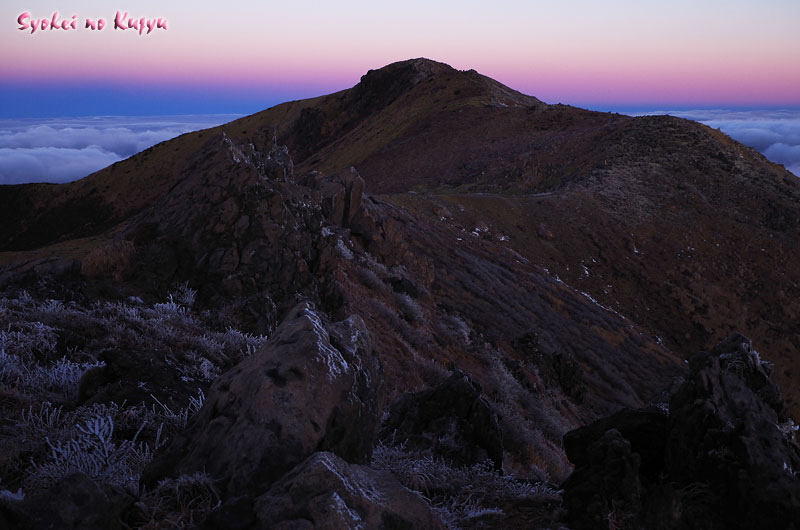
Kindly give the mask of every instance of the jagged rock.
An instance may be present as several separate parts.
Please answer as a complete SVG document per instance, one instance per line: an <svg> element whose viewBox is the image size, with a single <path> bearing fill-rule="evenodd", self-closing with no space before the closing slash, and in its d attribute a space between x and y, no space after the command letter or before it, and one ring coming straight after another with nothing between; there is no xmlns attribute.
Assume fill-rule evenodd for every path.
<svg viewBox="0 0 800 530"><path fill-rule="evenodd" d="M213 385L203 407L187 428L146 470L145 481L152 483L165 476L205 471L220 480L223 491L229 496L261 492L313 452L321 450L330 451L351 462L368 462L378 421L378 410L383 382L380 362L374 354L370 336L361 318L356 315L336 324L327 323L308 303L301 303L292 310L266 345L252 356L218 378Z"/></svg>
<svg viewBox="0 0 800 530"><path fill-rule="evenodd" d="M427 452L443 457L455 465L468 466L490 460L496 469L502 470L503 446L498 417L487 401L481 395L481 387L464 372L456 370L444 383L437 388L403 396L392 405L382 426L379 438L386 442L397 444L404 443L409 450Z"/></svg>
<svg viewBox="0 0 800 530"><path fill-rule="evenodd" d="M365 182L353 166L331 176L326 176L318 172L310 173L303 182L307 186L320 193L322 211L331 223L339 226L350 227L354 219L361 209L365 186Z"/></svg>
<svg viewBox="0 0 800 530"><path fill-rule="evenodd" d="M325 250L336 242L320 238L320 226L326 221L325 214L337 216L341 225L346 214L347 194L342 183L326 178L321 181L340 191L340 197L328 197L295 180L292 161L285 146L277 144L271 130L264 130L250 138L230 137L224 133L212 134L198 153L187 159L180 171L182 178L147 209L136 214L121 227L122 237L138 241L135 271L130 281L150 291L166 292L172 285L186 281L198 288L198 306L225 307L235 326L262 334L271 334L276 324L273 312L261 310L268 306L278 307L281 313L288 312L301 298L320 303L320 293L333 289L332 272L336 268L335 255ZM339 212L330 212L331 204Z"/></svg>
<svg viewBox="0 0 800 530"><path fill-rule="evenodd" d="M435 530L444 528L441 522L421 496L404 487L388 472L375 470L359 465L351 465L330 452L319 452L312 455L285 476L266 493L255 500L254 508L259 522L255 527L261 530L315 529L336 530L348 530L354 528L365 528L378 530L413 529Z"/></svg>
<svg viewBox="0 0 800 530"><path fill-rule="evenodd" d="M125 512L133 502L132 498L119 487L100 487L83 473L74 473L65 477L49 488L7 508L5 515L0 508L0 523L5 522L11 524L2 528L16 528L30 530L110 530L128 528L121 523Z"/></svg>
<svg viewBox="0 0 800 530"><path fill-rule="evenodd" d="M640 471L649 478L655 478L663 465L668 424L668 415L657 409L631 410L626 409L596 421L591 424L569 432L563 438L564 449L569 460L578 468L592 464L593 454L589 448L594 441L599 439L610 430L615 429L631 444L631 452L639 455L641 462Z"/></svg>
<svg viewBox="0 0 800 530"><path fill-rule="evenodd" d="M715 348L709 353L701 352L690 361L691 375L670 401L670 431L667 445L666 468L673 480L686 484L693 482L705 483L712 494L710 504L727 528L792 528L800 523L800 449L778 426L786 421L778 388L769 379L769 375L747 338L735 333Z"/></svg>
<svg viewBox="0 0 800 530"><path fill-rule="evenodd" d="M592 530L600 528L638 528L638 515L641 510L642 487L639 476L641 458L638 453L632 452L631 444L617 429L607 430L597 439L590 442L584 449L585 464L577 468L564 484L564 501L569 511L570 528Z"/></svg>
<svg viewBox="0 0 800 530"><path fill-rule="evenodd" d="M340 226L344 224L347 194L346 189L341 183L328 180L320 180L317 185L322 197L322 213L334 224Z"/></svg>
<svg viewBox="0 0 800 530"><path fill-rule="evenodd" d="M342 172L341 178L347 190L347 199L345 220L348 227L352 221L361 208L362 200L365 188L365 181L358 173L355 168L351 166L348 170Z"/></svg>
<svg viewBox="0 0 800 530"><path fill-rule="evenodd" d="M612 515L627 520L625 528L680 529L730 528L735 529L796 529L800 521L800 449L785 426L789 425L778 389L769 377L769 370L752 348L750 339L734 333L709 352L700 352L690 360L690 375L671 398L669 418L655 411L624 411L567 434L564 438L565 451L577 468L563 486L571 527L578 529L610 524Z"/></svg>

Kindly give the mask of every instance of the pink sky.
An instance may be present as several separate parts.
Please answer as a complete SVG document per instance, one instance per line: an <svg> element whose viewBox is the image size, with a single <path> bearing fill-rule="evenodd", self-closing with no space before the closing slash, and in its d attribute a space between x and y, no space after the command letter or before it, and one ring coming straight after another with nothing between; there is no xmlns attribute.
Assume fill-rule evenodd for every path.
<svg viewBox="0 0 800 530"><path fill-rule="evenodd" d="M797 0L672 2L574 1L548 6L533 2L499 0L489 3L473 0L429 2L414 0L390 7L360 0L332 2L298 1L283 5L244 0L232 0L223 4L204 1L165 3L147 0L118 4L94 1L8 0L0 9L0 47L5 51L0 60L0 83L46 87L83 83L100 87L131 86L208 88L258 94L284 87L287 93L323 93L352 86L366 70L398 60L422 56L448 63L457 68L471 68L545 101L584 105L707 105L800 106L800 4ZM26 10L35 18L50 17L56 9L64 19L78 14L79 30L30 33L18 30L17 17ZM134 17L165 18L169 29L140 36L133 30L113 30L115 8L124 8ZM106 17L108 26L98 33L81 28L86 17Z"/></svg>

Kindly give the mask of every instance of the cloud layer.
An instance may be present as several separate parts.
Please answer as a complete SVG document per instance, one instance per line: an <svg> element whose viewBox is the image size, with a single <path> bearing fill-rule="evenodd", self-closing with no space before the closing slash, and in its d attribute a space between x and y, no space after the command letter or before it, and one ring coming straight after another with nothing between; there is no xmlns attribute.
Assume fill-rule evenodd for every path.
<svg viewBox="0 0 800 530"><path fill-rule="evenodd" d="M772 161L783 165L796 175L800 177L800 110L716 110L660 111L636 114L669 114L697 121L714 128L718 128L741 143L754 147Z"/></svg>
<svg viewBox="0 0 800 530"><path fill-rule="evenodd" d="M0 120L0 184L14 184L32 182L66 182L81 178L141 151L153 145L184 133L210 127L233 120L238 115L200 115L196 116L138 117L112 117L48 119ZM670 114L698 121L721 130L740 142L754 147L772 161L782 164L796 175L800 176L800 110L775 110L737 111L717 110L657 111L637 114Z"/></svg>
<svg viewBox="0 0 800 530"><path fill-rule="evenodd" d="M239 116L233 115L203 115L195 116L137 117L112 117L53 119L0 120L0 184L15 184L33 182L66 182L84 177L115 162L137 153L153 145L187 132L206 128L230 121Z"/></svg>

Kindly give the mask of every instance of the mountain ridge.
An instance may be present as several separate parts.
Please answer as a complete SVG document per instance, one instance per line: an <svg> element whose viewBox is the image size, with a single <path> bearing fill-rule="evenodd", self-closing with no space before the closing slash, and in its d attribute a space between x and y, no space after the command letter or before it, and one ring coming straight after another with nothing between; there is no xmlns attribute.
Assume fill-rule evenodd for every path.
<svg viewBox="0 0 800 530"><path fill-rule="evenodd" d="M27 308L70 341L69 350L103 362L65 407L123 402L131 396L147 400L148 370L158 370L160 395L186 395L185 365L204 367L209 402L142 475L150 486L203 468L247 498L242 505L221 488L214 524L224 528L240 515L263 528L290 484L312 480L325 464L363 476L373 448L389 467L394 459L454 465L466 456L492 454L492 467L524 480L560 484L573 470L562 440L565 433L623 409L641 409L662 430L670 398L692 372L689 356L733 336L718 355L738 354L758 378L752 392L769 389L769 397L748 397L758 411L766 398L778 422L790 422L771 376L782 386L789 414L798 412L800 393L793 370L800 353L795 321L800 313L800 187L793 176L750 149L703 125L668 116L634 118L542 103L478 74L417 58L368 72L356 87L325 96L283 104L215 128L181 135L72 184L0 187L0 276L8 316ZM241 470L203 464L220 449L219 425L245 425L229 431L248 450ZM251 357L209 349L207 336L263 337ZM122 316L107 336L82 339L91 306ZM516 496L508 510L518 528L553 524L556 509L534 516ZM622 440L603 426L598 447L613 447L630 464L632 484L647 484ZM191 330L204 339L180 337L163 348L136 335L151 324L166 321L157 338ZM270 400L313 406L303 387L323 393L324 407L286 417ZM428 487L422 475L405 476L405 486L451 503L457 498ZM279 465L250 442L266 437L292 457ZM733 361L719 356L714 375L739 390ZM184 455L193 433L203 435L203 450L178 461L164 454ZM366 518L379 519L370 500L348 498ZM58 320L56 297L81 318ZM381 410L400 433L376 432ZM10 417L25 410L25 399L3 402ZM581 456L572 462L596 470L608 462ZM769 367L734 330L754 339ZM571 481L587 495L596 495L591 482ZM365 435L352 439L346 426L354 422ZM414 507L417 520L431 520L423 505ZM27 330L33 323L8 322L8 329ZM293 358L292 344L307 353Z"/></svg>
<svg viewBox="0 0 800 530"><path fill-rule="evenodd" d="M455 197L476 199L475 193L493 193L498 202L517 202L533 231L524 232L508 219L501 228L525 242L517 251L575 284L588 284L593 297L633 318L675 348L691 351L712 345L735 329L749 332L755 342L769 348L776 342L779 380L790 387L791 359L799 355L800 344L790 338L800 276L782 264L799 260L791 240L800 226L800 188L794 175L716 130L679 118L659 116L637 118L540 103L473 71L462 72L426 59L412 59L371 71L353 88L325 96L282 104L216 128L187 134L161 144L77 182L63 186L10 187L2 190L10 204L0 228L0 249L19 250L80 237L97 237L106 229L140 212L184 177L186 162L218 130L242 145L286 144L299 174L317 171L331 175L356 165L371 194L421 192L434 198L421 208L428 212ZM764 277L787 307L764 307L756 313L770 317L752 322L735 308L758 302L741 283L759 282ZM669 233L670 247L653 248L646 255L671 254L666 274L658 270L661 258L631 266L631 259L643 259L632 251ZM733 268L747 240L765 240L765 250L749 250L758 269ZM679 256L710 241L708 257L697 272ZM572 210L590 205L584 214L607 231L583 230L570 222ZM588 281L581 271L585 261L606 263ZM503 213L484 199L486 219L470 219L483 224ZM672 300L654 316L647 300ZM619 274L626 275L619 295L607 294ZM729 271L720 280L713 272L717 258ZM702 314L713 304L724 316ZM574 242L570 245L553 245L558 240Z"/></svg>

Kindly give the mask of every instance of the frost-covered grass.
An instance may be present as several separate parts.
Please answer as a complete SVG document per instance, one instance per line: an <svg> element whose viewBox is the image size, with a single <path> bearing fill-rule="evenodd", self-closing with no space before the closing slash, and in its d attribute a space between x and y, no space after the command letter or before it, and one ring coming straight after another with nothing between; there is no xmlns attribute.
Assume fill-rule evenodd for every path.
<svg viewBox="0 0 800 530"><path fill-rule="evenodd" d="M140 499L143 527L189 528L195 520L218 503L219 497L210 479L203 475L176 478L146 492L139 487L139 477L156 450L168 443L203 405L204 391L223 371L260 349L267 337L248 334L232 328L217 330L210 323L215 315L192 310L197 291L183 283L161 301L147 305L140 298L84 303L40 297L25 291L0 293L0 411L5 419L0 435L0 496L4 502L14 502L50 486L72 472L82 472L100 485L121 486ZM110 352L113 358L129 358L145 364L157 359L183 388L197 388L194 396L184 391L177 400L166 388L151 386L148 380L119 380L120 388L141 389L142 401L115 400L112 393L93 400L83 389L84 381L108 369L100 358Z"/></svg>
<svg viewBox="0 0 800 530"><path fill-rule="evenodd" d="M457 529L466 525L469 520L488 515L503 517L504 513L499 506L510 499L534 499L558 503L562 492L543 482L531 482L517 479L511 475L500 475L489 463L467 467L454 467L437 456L408 453L403 445L378 444L373 451L372 467L392 472L404 486L419 493L426 498L448 528Z"/></svg>
<svg viewBox="0 0 800 530"><path fill-rule="evenodd" d="M206 473L196 473L191 475L182 475L176 478L162 481L153 489L142 494L138 513L133 516L135 527L143 529L178 528L193 528L204 520L209 511L220 505L220 495L213 481Z"/></svg>
<svg viewBox="0 0 800 530"><path fill-rule="evenodd" d="M26 483L33 487L45 487L72 473L79 472L100 483L127 487L136 491L139 478L145 466L152 459L153 451L160 445L160 431L153 448L148 443L138 441L139 429L132 440L114 440L114 424L112 416L95 416L76 426L76 434L68 440L52 442L46 439L49 450L49 456L41 462L32 464Z"/></svg>

